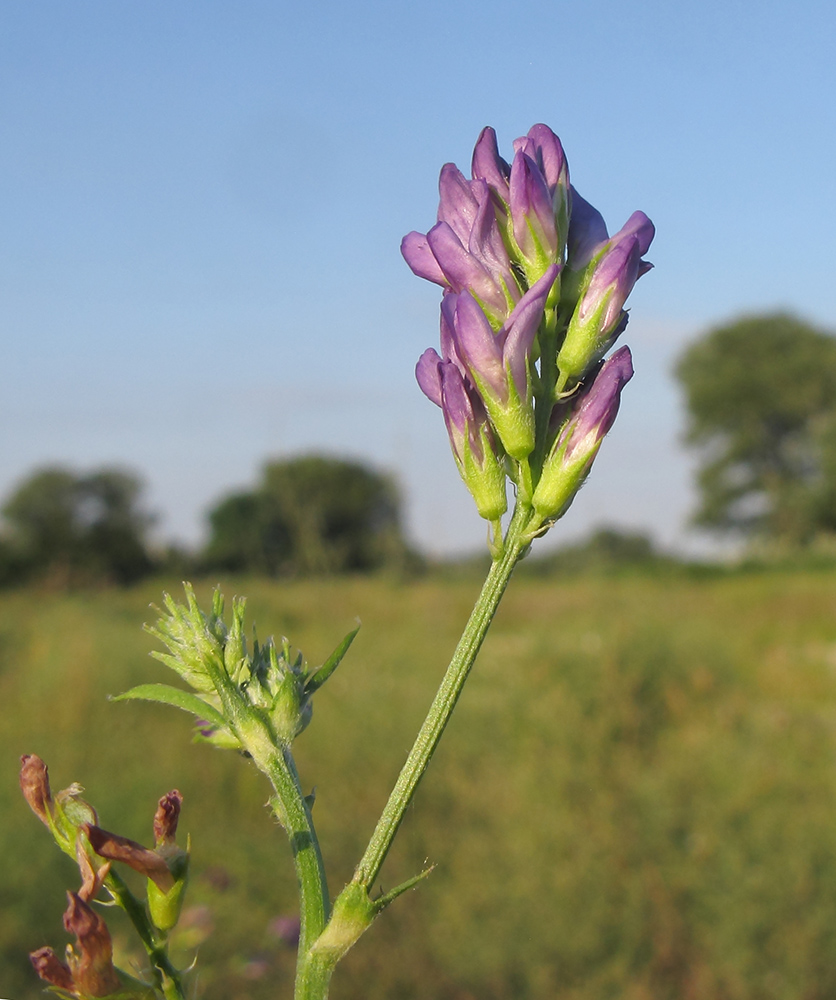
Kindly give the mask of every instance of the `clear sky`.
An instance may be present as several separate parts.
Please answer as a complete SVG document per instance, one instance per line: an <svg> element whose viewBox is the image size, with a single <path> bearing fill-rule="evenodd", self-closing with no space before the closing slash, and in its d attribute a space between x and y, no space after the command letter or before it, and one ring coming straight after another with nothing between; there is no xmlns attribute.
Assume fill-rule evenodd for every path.
<svg viewBox="0 0 836 1000"><path fill-rule="evenodd" d="M683 345L706 328L743 313L785 307L822 326L836 326L836 138L834 132L836 5L785 0L683 2L435 0L314 0L303 5L275 0L35 0L25 3L0 3L0 332L3 347L0 407L0 495L37 465L58 461L81 469L116 463L143 473L161 537L198 541L206 508L226 491L251 485L263 460L311 449L358 456L397 473L403 486L412 537L439 554L479 546L485 533L454 468L440 414L415 386L412 367L423 348L436 344L438 289L410 275L397 249L403 233L435 222L438 168L451 159L466 169L480 128L492 123L507 156L513 139L541 120L561 135L575 185L616 231L635 208L646 211L658 226L650 272L631 296L632 319L624 340L633 348L637 375L625 392L621 416L559 535L565 540L602 521L651 530L665 543L689 544L690 462L678 446L683 410L669 369Z"/></svg>

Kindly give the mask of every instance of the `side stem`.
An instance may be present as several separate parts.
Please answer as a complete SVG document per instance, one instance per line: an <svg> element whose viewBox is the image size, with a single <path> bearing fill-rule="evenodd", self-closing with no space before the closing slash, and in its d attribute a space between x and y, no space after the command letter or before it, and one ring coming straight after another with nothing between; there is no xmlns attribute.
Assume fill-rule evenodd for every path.
<svg viewBox="0 0 836 1000"><path fill-rule="evenodd" d="M271 747L272 752L257 763L269 778L277 794L277 800L272 804L278 818L284 826L290 842L300 890L300 933L299 952L300 960L323 930L330 914L330 901L322 856L308 804L304 797L293 757L289 748Z"/></svg>

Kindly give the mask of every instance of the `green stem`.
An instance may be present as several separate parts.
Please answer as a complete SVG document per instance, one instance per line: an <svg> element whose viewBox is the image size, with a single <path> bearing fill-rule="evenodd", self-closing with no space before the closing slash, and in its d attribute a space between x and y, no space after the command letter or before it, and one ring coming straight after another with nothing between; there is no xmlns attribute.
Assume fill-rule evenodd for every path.
<svg viewBox="0 0 836 1000"><path fill-rule="evenodd" d="M330 914L330 902L323 860L308 803L304 797L293 757L289 747L278 747L271 744L255 758L258 765L270 779L277 796L274 806L278 818L285 828L291 845L300 891L300 929L298 977L302 975L305 956L313 943L323 930Z"/></svg>
<svg viewBox="0 0 836 1000"><path fill-rule="evenodd" d="M126 913L142 942L151 964L156 986L163 994L166 1000L185 1000L179 972L171 963L168 954L167 941L159 939L157 932L150 922L145 907L133 894L119 875L111 869L105 880L104 884L116 902Z"/></svg>
<svg viewBox="0 0 836 1000"><path fill-rule="evenodd" d="M226 714L236 735L256 765L269 779L276 793L271 803L277 818L285 829L291 846L300 894L300 934L297 969L298 976L311 945L321 935L330 914L330 901L323 861L309 806L304 795L289 743L278 737L262 716L244 701L239 692L226 675L217 672L214 680Z"/></svg>
<svg viewBox="0 0 836 1000"><path fill-rule="evenodd" d="M516 564L526 546L519 537L530 515L530 508L518 503L508 530L503 555L493 564L434 700L354 875L353 881L371 889L378 875L407 809L451 716Z"/></svg>

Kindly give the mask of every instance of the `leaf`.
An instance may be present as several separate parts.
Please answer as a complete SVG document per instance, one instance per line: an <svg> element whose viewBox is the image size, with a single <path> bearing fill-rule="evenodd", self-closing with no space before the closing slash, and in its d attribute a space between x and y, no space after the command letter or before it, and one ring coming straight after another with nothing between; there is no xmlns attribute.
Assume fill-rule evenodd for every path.
<svg viewBox="0 0 836 1000"><path fill-rule="evenodd" d="M311 694L325 683L336 669L356 636L360 628L359 623L356 628L348 633L325 662L307 681L305 685L305 694Z"/></svg>
<svg viewBox="0 0 836 1000"><path fill-rule="evenodd" d="M192 693L163 684L154 683L137 686L121 694L109 697L111 701L137 700L145 700L165 704L179 708L194 715L199 719L203 720L218 728L227 729L227 722L219 711L202 699Z"/></svg>

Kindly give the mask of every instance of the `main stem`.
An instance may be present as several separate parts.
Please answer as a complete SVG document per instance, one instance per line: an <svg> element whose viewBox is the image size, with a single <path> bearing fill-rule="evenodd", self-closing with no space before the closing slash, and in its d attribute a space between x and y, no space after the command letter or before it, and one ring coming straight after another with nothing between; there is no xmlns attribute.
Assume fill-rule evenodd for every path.
<svg viewBox="0 0 836 1000"><path fill-rule="evenodd" d="M493 564L434 700L353 877L353 881L371 889L378 875L418 785L428 765L451 716L516 564L525 548L519 537L530 515L529 507L518 504L507 533L504 554Z"/></svg>

